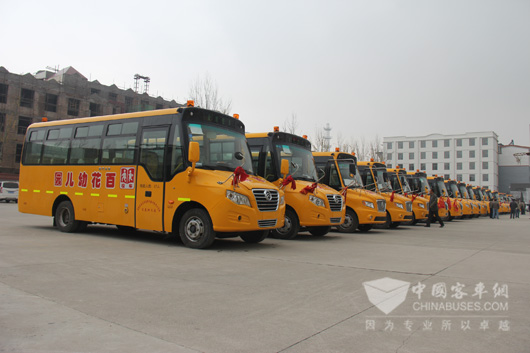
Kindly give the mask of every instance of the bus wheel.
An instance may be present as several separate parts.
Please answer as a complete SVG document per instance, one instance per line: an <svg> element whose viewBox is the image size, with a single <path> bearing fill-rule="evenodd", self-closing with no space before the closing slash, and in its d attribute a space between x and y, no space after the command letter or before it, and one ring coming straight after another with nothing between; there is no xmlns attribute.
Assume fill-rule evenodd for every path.
<svg viewBox="0 0 530 353"><path fill-rule="evenodd" d="M298 234L300 226L298 218L295 212L288 207L285 212L285 222L284 227L275 229L271 232L274 238L283 239L288 239L286 240L293 239Z"/></svg>
<svg viewBox="0 0 530 353"><path fill-rule="evenodd" d="M367 232L371 230L373 227L373 225L371 224L362 224L358 226L359 231L363 232Z"/></svg>
<svg viewBox="0 0 530 353"><path fill-rule="evenodd" d="M240 235L240 236L245 242L250 243L258 243L264 240L268 236L269 232L269 230L264 230L260 231L246 232Z"/></svg>
<svg viewBox="0 0 530 353"><path fill-rule="evenodd" d="M179 233L183 243L186 247L201 249L209 247L215 239L215 235L210 217L206 211L200 208L196 208L187 211L182 217L179 228Z"/></svg>
<svg viewBox="0 0 530 353"><path fill-rule="evenodd" d="M411 225L415 225L419 222L418 221L413 211L412 216L412 220L410 222Z"/></svg>
<svg viewBox="0 0 530 353"><path fill-rule="evenodd" d="M400 223L401 222L393 222L390 224L390 228L394 229L398 227L399 227Z"/></svg>
<svg viewBox="0 0 530 353"><path fill-rule="evenodd" d="M55 213L55 222L58 228L62 232L75 232L81 227L81 222L75 220L74 208L70 201L62 201L58 206Z"/></svg>
<svg viewBox="0 0 530 353"><path fill-rule="evenodd" d="M309 230L310 234L311 234L314 236L323 236L330 232L331 227L329 226L319 226L317 227L310 227Z"/></svg>
<svg viewBox="0 0 530 353"><path fill-rule="evenodd" d="M348 208L346 211L345 218L343 223L337 227L338 231L344 233L352 233L358 228L359 224L358 216L356 214L353 210Z"/></svg>
<svg viewBox="0 0 530 353"><path fill-rule="evenodd" d="M392 221L390 213L387 210L387 214L385 223L383 224L383 228L385 229L389 229L391 227Z"/></svg>

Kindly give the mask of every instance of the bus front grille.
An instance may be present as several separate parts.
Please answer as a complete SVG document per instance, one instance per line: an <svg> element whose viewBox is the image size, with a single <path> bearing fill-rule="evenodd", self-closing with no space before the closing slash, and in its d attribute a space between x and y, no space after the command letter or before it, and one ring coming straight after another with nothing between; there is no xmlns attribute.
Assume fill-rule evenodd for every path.
<svg viewBox="0 0 530 353"><path fill-rule="evenodd" d="M342 223L342 218L340 217L332 217L331 219L330 217L330 222L335 224L338 223L340 223L338 224Z"/></svg>
<svg viewBox="0 0 530 353"><path fill-rule="evenodd" d="M258 223L259 227L264 228L272 227L276 226L277 220L275 219L271 219L269 220L258 220Z"/></svg>
<svg viewBox="0 0 530 353"><path fill-rule="evenodd" d="M343 199L340 195L336 194L328 194L327 197L330 207L331 211L335 212L337 211L341 211L343 206Z"/></svg>
<svg viewBox="0 0 530 353"><path fill-rule="evenodd" d="M278 209L279 201L279 191L272 189L252 189L259 211L266 212L276 211Z"/></svg>

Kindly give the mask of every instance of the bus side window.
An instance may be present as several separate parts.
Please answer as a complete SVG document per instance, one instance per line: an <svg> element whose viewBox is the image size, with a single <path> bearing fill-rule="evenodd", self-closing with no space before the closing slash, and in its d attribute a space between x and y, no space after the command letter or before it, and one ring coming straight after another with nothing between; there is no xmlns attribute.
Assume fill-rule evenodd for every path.
<svg viewBox="0 0 530 353"><path fill-rule="evenodd" d="M141 151L140 156L140 164L143 165L153 181L164 181L164 175L163 169L164 161L164 155L167 138L166 140L167 130L165 129L156 129L151 130L146 130L143 132L140 147Z"/></svg>
<svg viewBox="0 0 530 353"><path fill-rule="evenodd" d="M175 126L173 142L170 146L171 155L170 172L170 176L172 176L184 170L185 170L184 159L179 126Z"/></svg>
<svg viewBox="0 0 530 353"><path fill-rule="evenodd" d="M338 173L336 168L335 165L331 165L329 173L330 173L329 178L329 186L335 189L339 190L341 187L341 185ZM318 176L320 179L323 175L321 170L319 169L318 174L319 172Z"/></svg>

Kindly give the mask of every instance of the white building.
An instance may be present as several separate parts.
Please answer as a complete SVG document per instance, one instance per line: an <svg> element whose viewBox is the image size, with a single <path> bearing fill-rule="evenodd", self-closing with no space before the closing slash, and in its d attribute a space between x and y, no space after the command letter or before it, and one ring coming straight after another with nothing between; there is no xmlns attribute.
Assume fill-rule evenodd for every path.
<svg viewBox="0 0 530 353"><path fill-rule="evenodd" d="M512 194L516 197L520 197L522 193L526 203L528 203L530 196L530 147L510 144L511 145L499 145L499 179L500 177L499 191Z"/></svg>
<svg viewBox="0 0 530 353"><path fill-rule="evenodd" d="M398 165L410 171L420 170L425 172L429 175L437 175L475 185L488 187L492 190L498 190L499 180L498 163L499 159L498 146L498 135L492 131L477 132L452 135L432 134L425 136L399 136L383 138L384 150L384 158L388 166L394 167Z"/></svg>

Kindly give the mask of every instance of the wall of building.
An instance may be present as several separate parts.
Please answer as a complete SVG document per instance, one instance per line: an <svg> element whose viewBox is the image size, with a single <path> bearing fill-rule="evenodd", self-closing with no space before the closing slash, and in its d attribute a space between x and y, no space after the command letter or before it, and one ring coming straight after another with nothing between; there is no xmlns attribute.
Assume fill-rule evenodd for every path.
<svg viewBox="0 0 530 353"><path fill-rule="evenodd" d="M16 179L18 174L20 157L26 126L31 123L40 121L44 117L51 121L84 117L115 114L138 111L178 107L182 105L172 101L165 100L161 97L152 97L145 93L139 94L130 89L123 90L114 85L108 86L103 85L97 81L89 81L72 67L67 68L57 73L41 71L35 76L30 74L20 75L11 73L1 66L0 68L0 90L7 87L7 96L0 96L0 178L7 179ZM27 93L32 93L32 100L28 97Z"/></svg>

